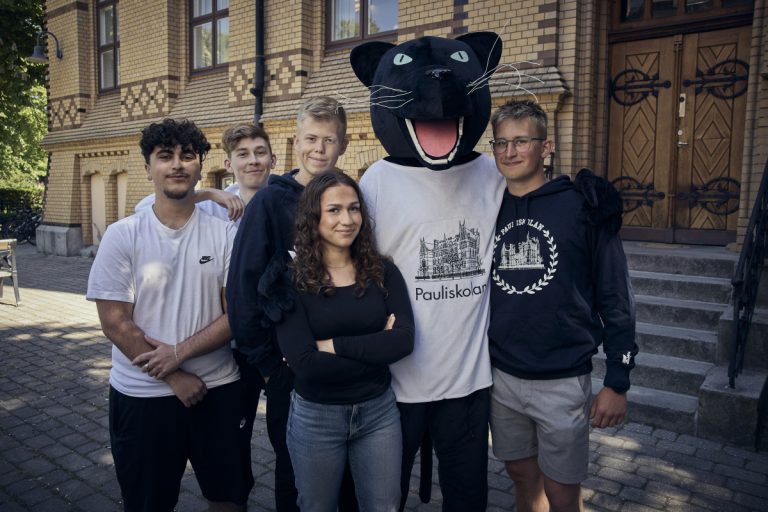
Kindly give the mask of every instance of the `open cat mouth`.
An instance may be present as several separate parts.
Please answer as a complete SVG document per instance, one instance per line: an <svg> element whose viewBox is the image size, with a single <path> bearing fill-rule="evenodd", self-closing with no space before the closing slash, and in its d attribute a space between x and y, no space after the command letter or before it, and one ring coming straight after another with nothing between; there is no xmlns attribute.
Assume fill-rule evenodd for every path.
<svg viewBox="0 0 768 512"><path fill-rule="evenodd" d="M423 161L432 165L449 164L457 153L463 132L463 117L456 119L433 121L419 121L404 119L412 141Z"/></svg>

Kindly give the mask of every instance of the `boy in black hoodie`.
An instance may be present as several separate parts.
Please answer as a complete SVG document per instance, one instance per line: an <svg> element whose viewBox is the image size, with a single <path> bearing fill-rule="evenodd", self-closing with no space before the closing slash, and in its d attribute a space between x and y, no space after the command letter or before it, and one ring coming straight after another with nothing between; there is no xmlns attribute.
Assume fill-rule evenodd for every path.
<svg viewBox="0 0 768 512"><path fill-rule="evenodd" d="M226 292L230 325L239 350L247 356L249 363L257 367L265 382L268 436L275 452L275 498L277 512L298 511L293 470L286 444L286 429L294 375L284 361L271 326L275 313L263 300L264 287L282 270L283 258L294 246L294 224L296 204L306 185L314 175L334 168L338 159L347 148L345 110L336 100L326 97L317 97L306 101L298 111L297 130L293 138L293 151L299 167L281 176L270 176L269 186L255 195L249 203L236 236L232 252Z"/></svg>
<svg viewBox="0 0 768 512"><path fill-rule="evenodd" d="M504 464L515 485L518 511L581 511L580 483L587 477L589 426L612 427L624 420L630 372L636 352L634 306L625 257L617 231L620 224L620 207L606 215L606 198L614 191L592 175L592 180L607 191L598 205L574 185L566 175L547 182L543 163L553 150L553 142L547 138L547 116L538 104L530 101L518 101L501 106L491 117L494 139L491 143L496 163L507 184L496 227L491 298L490 348L494 382L491 405L491 425L494 453ZM591 359L602 342L608 359L604 386L591 405Z"/></svg>

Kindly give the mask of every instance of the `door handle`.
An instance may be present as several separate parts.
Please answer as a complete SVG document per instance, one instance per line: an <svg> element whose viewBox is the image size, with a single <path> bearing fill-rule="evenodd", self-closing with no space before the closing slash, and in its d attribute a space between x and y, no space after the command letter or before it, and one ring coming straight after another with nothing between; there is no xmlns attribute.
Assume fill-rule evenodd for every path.
<svg viewBox="0 0 768 512"><path fill-rule="evenodd" d="M679 104L678 117L681 118L685 117L686 112L686 108L687 96L685 93L681 93L680 95L679 93Z"/></svg>
<svg viewBox="0 0 768 512"><path fill-rule="evenodd" d="M678 117L681 119L685 117L686 111L687 94L682 93L678 96L679 100ZM676 145L679 147L685 147L689 145L686 141L678 140ZM682 137L684 133L682 129L679 129L677 132L678 137Z"/></svg>

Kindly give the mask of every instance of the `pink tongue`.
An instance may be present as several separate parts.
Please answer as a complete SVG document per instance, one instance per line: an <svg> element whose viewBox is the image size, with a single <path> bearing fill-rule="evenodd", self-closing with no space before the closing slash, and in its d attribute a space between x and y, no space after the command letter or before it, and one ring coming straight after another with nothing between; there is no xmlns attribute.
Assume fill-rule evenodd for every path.
<svg viewBox="0 0 768 512"><path fill-rule="evenodd" d="M450 120L434 121L412 121L416 134L419 143L426 154L432 157L441 157L449 154L457 142L457 131L455 118Z"/></svg>

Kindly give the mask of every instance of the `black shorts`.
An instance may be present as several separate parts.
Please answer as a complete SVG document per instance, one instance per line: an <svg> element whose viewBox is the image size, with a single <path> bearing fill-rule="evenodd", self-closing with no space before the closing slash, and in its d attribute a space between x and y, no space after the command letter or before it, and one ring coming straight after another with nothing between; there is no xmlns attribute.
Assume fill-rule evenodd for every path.
<svg viewBox="0 0 768 512"><path fill-rule="evenodd" d="M110 387L110 403L109 418L112 453L126 512L141 511L172 511L178 499L180 483L189 459L204 497L210 501L235 503L245 505L254 482L250 465L250 434L245 427L242 382L236 382L210 389L202 401L188 409L174 396L151 398L139 398L127 396Z"/></svg>

